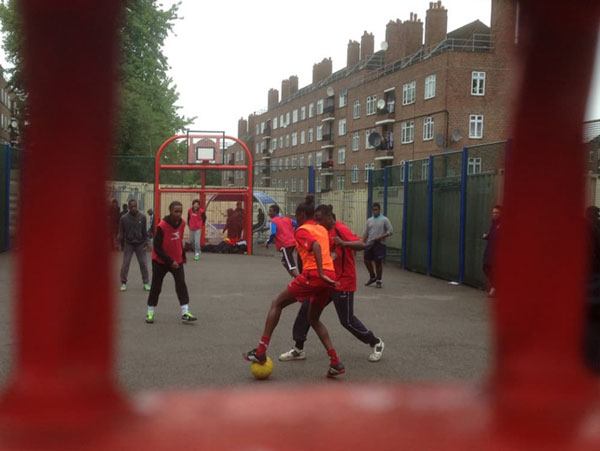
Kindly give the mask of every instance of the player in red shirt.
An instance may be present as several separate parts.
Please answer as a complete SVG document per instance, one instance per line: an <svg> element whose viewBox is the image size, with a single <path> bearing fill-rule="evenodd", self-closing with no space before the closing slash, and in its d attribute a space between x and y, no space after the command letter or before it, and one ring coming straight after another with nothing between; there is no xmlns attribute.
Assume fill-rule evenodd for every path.
<svg viewBox="0 0 600 451"><path fill-rule="evenodd" d="M303 260L303 272L294 279L279 295L272 303L266 321L264 331L257 348L243 354L244 359L262 364L266 362L266 351L273 332L279 320L282 309L299 300L309 299L307 316L309 325L315 330L326 350L330 359L330 365L327 376L334 377L344 373L345 369L332 345L327 329L320 320L321 313L329 301L330 296L335 286L335 268L329 251L330 241L327 230L313 221L314 211L314 196L308 195L304 203L299 204L296 210L296 218L298 225L295 235L297 250Z"/></svg>
<svg viewBox="0 0 600 451"><path fill-rule="evenodd" d="M157 226L152 253L152 275L151 288L147 302L148 306L146 318L146 323L154 323L154 310L158 303L164 277L169 272L173 275L178 299L181 307L181 321L186 322L191 322L197 319L189 310L189 296L185 278L183 265L186 261L183 245L183 236L186 222L181 218L183 211L182 203L174 200L169 206L169 213Z"/></svg>
<svg viewBox="0 0 600 451"><path fill-rule="evenodd" d="M315 210L315 221L325 227L328 231L333 244L331 251L333 257L337 280L339 284L331 296L341 325L362 342L371 346L372 350L368 360L375 363L381 359L384 348L384 342L373 334L354 314L354 293L356 289L356 272L354 250L361 250L365 248L365 243L340 221L336 221L331 206L321 205ZM306 354L303 349L309 328L308 321L306 315L308 306L303 302L293 326L293 337L296 345L291 350L280 355L278 360L285 361L306 359Z"/></svg>
<svg viewBox="0 0 600 451"><path fill-rule="evenodd" d="M190 240L194 247L194 259L198 261L201 251L201 245L200 245L202 229L206 221L205 209L201 208L200 200L196 199L192 203L192 207L188 211L187 223L188 222Z"/></svg>

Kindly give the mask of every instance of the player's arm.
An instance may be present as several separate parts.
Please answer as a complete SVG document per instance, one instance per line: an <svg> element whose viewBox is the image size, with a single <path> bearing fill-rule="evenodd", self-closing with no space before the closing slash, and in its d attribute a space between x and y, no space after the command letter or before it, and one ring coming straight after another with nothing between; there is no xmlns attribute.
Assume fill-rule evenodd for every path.
<svg viewBox="0 0 600 451"><path fill-rule="evenodd" d="M270 225L270 229L271 233L269 238L265 245L266 248L267 246L273 242L276 236L277 231L276 224L273 222L271 222Z"/></svg>
<svg viewBox="0 0 600 451"><path fill-rule="evenodd" d="M312 245L311 250L313 253L317 267L317 270L320 278L328 283L335 284L336 282L325 275L323 270L322 259L322 255L321 248L318 242L315 240Z"/></svg>
<svg viewBox="0 0 600 451"><path fill-rule="evenodd" d="M201 215L202 220L203 224L206 224L206 213L203 211ZM188 222L189 224L189 221Z"/></svg>
<svg viewBox="0 0 600 451"><path fill-rule="evenodd" d="M364 250L366 246L365 242L360 238L352 233L352 231L346 226L342 224L337 223L335 226L337 235L334 239L335 244L355 250Z"/></svg>
<svg viewBox="0 0 600 451"><path fill-rule="evenodd" d="M392 235L393 231L393 228L389 219L385 218L384 223L384 233L381 235L375 238L375 241L379 241L387 237Z"/></svg>

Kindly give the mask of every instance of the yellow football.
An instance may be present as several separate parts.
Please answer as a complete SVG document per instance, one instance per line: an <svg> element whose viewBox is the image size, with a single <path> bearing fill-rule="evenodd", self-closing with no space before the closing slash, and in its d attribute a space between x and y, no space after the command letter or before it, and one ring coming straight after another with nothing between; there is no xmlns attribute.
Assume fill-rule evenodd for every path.
<svg viewBox="0 0 600 451"><path fill-rule="evenodd" d="M267 379L271 374L273 370L273 363L272 358L268 357L265 363L261 364L255 362L251 363L250 369L255 378L260 380Z"/></svg>

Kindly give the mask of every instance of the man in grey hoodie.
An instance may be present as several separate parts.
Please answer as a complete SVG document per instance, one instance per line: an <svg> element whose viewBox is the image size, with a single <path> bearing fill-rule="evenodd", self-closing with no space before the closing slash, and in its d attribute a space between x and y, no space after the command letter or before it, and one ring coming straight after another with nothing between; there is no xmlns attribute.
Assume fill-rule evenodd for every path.
<svg viewBox="0 0 600 451"><path fill-rule="evenodd" d="M121 291L127 291L127 278L132 255L135 253L140 267L144 289L150 291L148 267L146 261L146 251L148 248L148 236L145 216L137 210L137 201L129 200L129 212L122 216L121 215L118 239L124 252L120 274L121 280Z"/></svg>

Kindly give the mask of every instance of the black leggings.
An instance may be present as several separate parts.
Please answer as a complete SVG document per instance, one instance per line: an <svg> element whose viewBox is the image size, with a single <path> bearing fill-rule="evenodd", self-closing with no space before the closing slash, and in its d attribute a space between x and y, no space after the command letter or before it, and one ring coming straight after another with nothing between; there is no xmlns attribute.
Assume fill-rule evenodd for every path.
<svg viewBox="0 0 600 451"><path fill-rule="evenodd" d="M378 341L372 331L368 330L360 320L354 315L353 310L354 292L347 292L333 291L330 301L333 300L341 325L362 342L374 346ZM309 299L302 302L293 326L293 337L297 347L302 348L304 340L306 341L310 325L308 321L308 310L310 303Z"/></svg>
<svg viewBox="0 0 600 451"><path fill-rule="evenodd" d="M175 288L180 305L189 304L189 296L187 286L185 282L184 266L182 263L177 269L173 269L169 266L159 263L153 259L152 262L152 274L151 289L148 298L147 305L153 307L157 306L159 298L162 288L163 280L166 274L170 272L173 276L175 281Z"/></svg>

